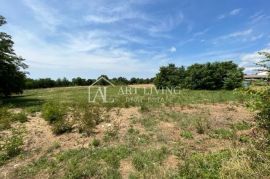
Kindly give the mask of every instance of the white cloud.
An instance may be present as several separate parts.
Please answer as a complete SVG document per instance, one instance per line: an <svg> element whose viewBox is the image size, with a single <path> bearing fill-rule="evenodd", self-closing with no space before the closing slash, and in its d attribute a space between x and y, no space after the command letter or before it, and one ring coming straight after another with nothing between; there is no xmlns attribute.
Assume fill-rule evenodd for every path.
<svg viewBox="0 0 270 179"><path fill-rule="evenodd" d="M177 49L176 48L176 47L173 46L168 50L173 53L174 51L175 53Z"/></svg>
<svg viewBox="0 0 270 179"><path fill-rule="evenodd" d="M53 77L52 73L57 72L57 77L73 74L76 76L81 76L81 72L86 71L90 72L95 71L99 73L105 72L109 74L131 76L143 74L154 75L156 71L162 63L168 60L167 54L157 51L141 53L141 51L132 51L127 49L122 46L122 43L127 43L124 41L118 41L109 36L108 32L102 31L95 31L80 33L80 35L76 34L63 34L66 36L66 40L58 44L54 44L43 40L41 37L26 30L18 30L20 27L9 27L13 30L12 34L16 34L13 37L15 43L15 47L16 53L22 56L26 59L26 62L29 66L29 71L31 76L34 78L38 70L39 77ZM45 72L51 72L49 74ZM44 76L39 75L44 74Z"/></svg>
<svg viewBox="0 0 270 179"><path fill-rule="evenodd" d="M230 34L226 36L223 37L225 38L232 38L237 37L250 35L253 31L252 29L247 29L247 30L235 32Z"/></svg>
<svg viewBox="0 0 270 179"><path fill-rule="evenodd" d="M34 18L41 23L43 27L52 31L56 29L55 28L56 26L61 24L62 18L62 17L56 10L52 8L47 6L39 1L29 0L23 0L24 4L32 10L34 14Z"/></svg>
<svg viewBox="0 0 270 179"><path fill-rule="evenodd" d="M221 20L231 16L234 16L239 15L242 9L240 8L235 9L232 10L228 13L222 14L217 17L218 20Z"/></svg>
<svg viewBox="0 0 270 179"><path fill-rule="evenodd" d="M116 22L120 20L120 18L107 16L105 16L107 17L103 16L89 15L85 17L85 21L86 20L90 22L97 23L102 23L106 24L107 23L111 23Z"/></svg>
<svg viewBox="0 0 270 179"><path fill-rule="evenodd" d="M236 41L236 40L240 41L238 40L245 41L252 41L256 40L256 37L258 38L262 38L258 36L252 36L251 36L253 32L253 29L248 29L246 30L233 32L229 34L223 35L218 37L213 40L213 44L219 44L217 43L221 40L232 40Z"/></svg>
<svg viewBox="0 0 270 179"><path fill-rule="evenodd" d="M218 16L219 21L220 20L225 18L227 16L224 14L222 14Z"/></svg>
<svg viewBox="0 0 270 179"><path fill-rule="evenodd" d="M258 35L252 36L250 40L253 41L259 40L260 39L264 37L264 34L260 34Z"/></svg>
<svg viewBox="0 0 270 179"><path fill-rule="evenodd" d="M204 35L205 33L209 31L209 28L207 28L203 30L195 33L194 32L193 37L196 37Z"/></svg>
<svg viewBox="0 0 270 179"><path fill-rule="evenodd" d="M154 25L150 26L149 31L152 33L161 32L165 32L170 31L182 23L184 19L184 17L183 13L179 13L175 15L166 16L155 22L154 21Z"/></svg>
<svg viewBox="0 0 270 179"><path fill-rule="evenodd" d="M242 8L240 8L232 10L229 14L233 16L238 15L240 13L241 9Z"/></svg>
<svg viewBox="0 0 270 179"><path fill-rule="evenodd" d="M259 11L254 14L255 15L250 16L251 23L257 23L264 20L269 20L270 18L270 16L264 14L263 11Z"/></svg>
<svg viewBox="0 0 270 179"><path fill-rule="evenodd" d="M264 59L264 56L258 54L258 51L250 53L248 53L244 54L240 56L240 62L239 66L244 67L245 69L245 73L254 73L260 68L255 64ZM263 52L270 52L270 48L266 48L259 51Z"/></svg>

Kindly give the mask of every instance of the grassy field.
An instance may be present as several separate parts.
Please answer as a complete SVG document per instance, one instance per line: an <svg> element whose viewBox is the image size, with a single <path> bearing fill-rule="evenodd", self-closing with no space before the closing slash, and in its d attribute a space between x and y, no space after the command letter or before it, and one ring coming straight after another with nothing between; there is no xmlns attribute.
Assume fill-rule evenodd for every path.
<svg viewBox="0 0 270 179"><path fill-rule="evenodd" d="M108 94L109 98L116 98L116 101L112 104L101 104L104 106L122 107L135 106L139 106L146 103L152 106L160 106L160 104L176 104L183 105L205 103L242 102L246 99L232 91L222 90L213 91L205 90L181 90L180 94L176 94L170 95L170 101L166 101L162 103L158 103L155 101L147 101L147 95L144 95L144 88L139 89L136 95L133 94L121 95L118 94L120 87L108 87ZM2 100L2 105L10 107L15 107L28 108L40 106L47 102L59 102L64 103L69 105L74 104L84 104L88 103L88 87L64 87L62 88L54 88L31 90L26 90L23 95L13 97L9 99ZM133 97L144 97L145 100L142 102L130 101L126 99ZM166 95L152 93L154 94L150 97L156 98L161 97L165 97ZM92 91L94 95L97 89L95 88Z"/></svg>
<svg viewBox="0 0 270 179"><path fill-rule="evenodd" d="M0 114L0 134L1 138L0 169L0 177L13 178L265 178L270 175L270 165L269 154L258 150L255 145L262 135L257 129L255 121L255 114L244 107L244 103L248 96L243 96L233 91L203 91L181 90L179 94L167 95L163 94L145 95L143 89L139 89L137 94L119 95L119 87L108 88L107 98L115 99L114 103L101 103L100 99L95 103L88 103L88 87L69 87L67 88L59 88L28 90L21 96L14 96L8 99L3 99ZM94 88L94 95L98 88Z"/></svg>

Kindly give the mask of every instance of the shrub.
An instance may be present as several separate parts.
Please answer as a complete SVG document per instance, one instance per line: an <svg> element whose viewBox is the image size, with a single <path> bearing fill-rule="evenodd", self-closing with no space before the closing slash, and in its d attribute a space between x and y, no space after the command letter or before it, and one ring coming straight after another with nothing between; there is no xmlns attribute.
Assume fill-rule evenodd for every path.
<svg viewBox="0 0 270 179"><path fill-rule="evenodd" d="M0 143L0 165L2 165L6 162L5 161L10 159L20 154L22 150L23 141L22 130L20 129L14 129L12 130L12 134L11 136L6 138L3 142Z"/></svg>
<svg viewBox="0 0 270 179"><path fill-rule="evenodd" d="M61 103L55 103L49 102L51 103L47 103L43 106L42 111L42 115L45 119L46 120L50 123L52 123L59 120L62 120L65 114L65 110L64 109L60 104Z"/></svg>
<svg viewBox="0 0 270 179"><path fill-rule="evenodd" d="M207 131L206 130L210 128L210 124L208 120L207 119L203 119L199 118L197 122L196 120L196 129L198 134L203 134Z"/></svg>
<svg viewBox="0 0 270 179"><path fill-rule="evenodd" d="M72 129L72 128L71 124L63 119L55 121L52 124L52 130L54 134L58 135L62 134L66 132L70 132Z"/></svg>
<svg viewBox="0 0 270 179"><path fill-rule="evenodd" d="M94 147L98 147L100 144L100 140L98 139L94 139L92 142L92 144Z"/></svg>
<svg viewBox="0 0 270 179"><path fill-rule="evenodd" d="M193 136L191 132L189 131L182 131L181 134L181 136L187 139L193 139Z"/></svg>
<svg viewBox="0 0 270 179"><path fill-rule="evenodd" d="M8 111L6 108L0 108L0 131L2 130L9 129L11 126L12 118L12 114L9 112Z"/></svg>
<svg viewBox="0 0 270 179"><path fill-rule="evenodd" d="M102 122L102 112L101 108L93 106L89 106L87 105L83 107L81 111L80 108L77 112L76 117L77 115L77 120L79 124L79 131L82 132L87 133L85 134L89 135L93 132L93 128L97 125Z"/></svg>
<svg viewBox="0 0 270 179"><path fill-rule="evenodd" d="M18 121L22 123L29 121L28 120L27 115L23 112L19 112L21 113L14 114L13 117L13 121Z"/></svg>
<svg viewBox="0 0 270 179"><path fill-rule="evenodd" d="M104 135L104 141L107 142L112 141L110 140L118 139L118 130L120 130L116 127L112 127L112 128L107 129Z"/></svg>

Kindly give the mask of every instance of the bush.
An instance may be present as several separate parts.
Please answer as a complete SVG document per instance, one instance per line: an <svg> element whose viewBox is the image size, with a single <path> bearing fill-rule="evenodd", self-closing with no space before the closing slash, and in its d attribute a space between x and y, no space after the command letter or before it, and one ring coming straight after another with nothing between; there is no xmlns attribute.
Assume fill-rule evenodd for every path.
<svg viewBox="0 0 270 179"><path fill-rule="evenodd" d="M101 108L93 106L89 106L87 105L83 107L82 106L82 110L80 109L79 108L76 114L78 123L79 123L79 131L82 132L87 133L85 134L89 135L93 132L93 128L101 122L102 122L102 112Z"/></svg>
<svg viewBox="0 0 270 179"><path fill-rule="evenodd" d="M29 121L28 120L27 115L23 112L19 112L21 113L14 114L13 117L13 121L18 121L22 123Z"/></svg>
<svg viewBox="0 0 270 179"><path fill-rule="evenodd" d="M54 121L52 124L52 130L54 134L58 135L62 134L66 132L70 132L72 129L72 127L70 123L69 123L63 119L57 121Z"/></svg>
<svg viewBox="0 0 270 179"><path fill-rule="evenodd" d="M192 132L188 131L182 131L181 134L181 136L187 139L193 139L193 135Z"/></svg>
<svg viewBox="0 0 270 179"><path fill-rule="evenodd" d="M66 132L70 132L72 129L72 124L64 119L65 115L66 115L66 111L63 106L59 103L54 103L50 102L45 104L42 109L42 115L45 119L47 121L52 125L52 130L54 134L58 135L62 134Z"/></svg>
<svg viewBox="0 0 270 179"><path fill-rule="evenodd" d="M9 112L8 111L6 108L0 108L0 131L3 130L9 129L11 126L12 118L12 114Z"/></svg>
<svg viewBox="0 0 270 179"><path fill-rule="evenodd" d="M100 140L98 139L94 139L92 142L92 144L94 147L98 147L100 144Z"/></svg>
<svg viewBox="0 0 270 179"><path fill-rule="evenodd" d="M23 142L22 130L14 129L12 131L12 135L4 140L4 141L0 143L0 165L2 165L8 160L20 154L22 150Z"/></svg>
<svg viewBox="0 0 270 179"><path fill-rule="evenodd" d="M59 120L62 120L65 114L65 110L64 109L60 104L61 103L55 103L49 102L51 103L47 103L43 106L42 111L42 115L45 119L46 120L50 123L52 123Z"/></svg>

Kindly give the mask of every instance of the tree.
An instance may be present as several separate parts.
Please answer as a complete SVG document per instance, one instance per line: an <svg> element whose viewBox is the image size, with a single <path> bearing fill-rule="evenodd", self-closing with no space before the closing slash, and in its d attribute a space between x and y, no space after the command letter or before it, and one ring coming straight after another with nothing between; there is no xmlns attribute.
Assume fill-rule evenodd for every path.
<svg viewBox="0 0 270 179"><path fill-rule="evenodd" d="M107 81L104 80L104 79L109 80L108 76L106 75L102 75L98 77L97 80L99 80L99 79L101 80L96 83L98 85L104 86L109 85ZM102 79L101 79L101 78L102 78Z"/></svg>
<svg viewBox="0 0 270 179"><path fill-rule="evenodd" d="M200 89L215 90L224 88L225 89L233 89L242 86L243 76L243 69L238 67L239 66L231 61L227 61L225 62L218 62L202 64L194 64L190 66L186 69L186 71L184 67L177 67L173 64L168 65L170 66L160 68L160 72L156 75L155 84L157 88L168 87L176 87L176 86L184 88L193 89Z"/></svg>
<svg viewBox="0 0 270 179"><path fill-rule="evenodd" d="M185 69L183 66L179 68L177 67L173 64L170 64L167 66L160 67L160 71L156 76L155 80L154 81L155 86L160 89L163 88L170 87L168 88L175 87L179 86L180 87L183 83L184 85L185 73Z"/></svg>
<svg viewBox="0 0 270 179"><path fill-rule="evenodd" d="M260 67L262 68L258 70L261 70L259 71L267 72L268 74L268 82L270 78L270 53L268 52L259 52L259 54L264 56L265 58L256 64Z"/></svg>
<svg viewBox="0 0 270 179"><path fill-rule="evenodd" d="M11 36L3 32L0 32L0 96L9 96L13 93L22 93L26 77L26 73L23 70L27 68L27 64L23 63L24 59L16 55L13 48L14 43L12 40ZM0 16L0 27L5 24L6 24L6 19L2 16Z"/></svg>

